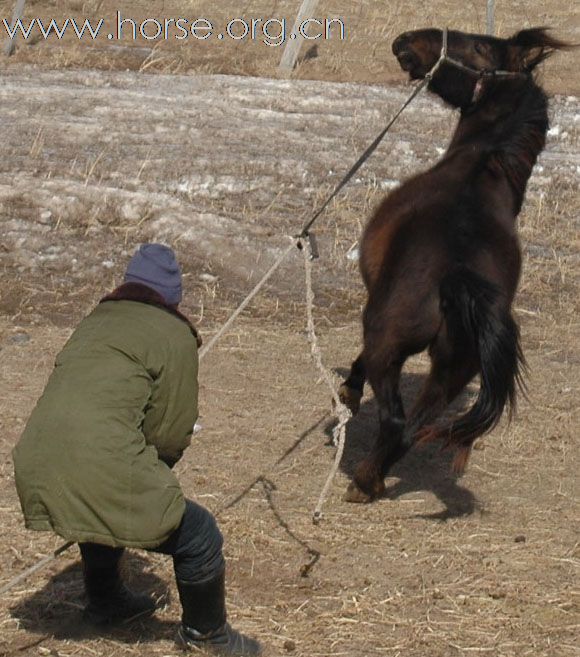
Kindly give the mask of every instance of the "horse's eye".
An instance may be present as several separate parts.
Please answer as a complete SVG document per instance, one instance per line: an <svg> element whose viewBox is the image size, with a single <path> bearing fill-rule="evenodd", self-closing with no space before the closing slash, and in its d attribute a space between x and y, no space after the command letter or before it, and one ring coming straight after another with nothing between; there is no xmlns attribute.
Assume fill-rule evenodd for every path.
<svg viewBox="0 0 580 657"><path fill-rule="evenodd" d="M477 53L483 56L487 55L487 50L484 44L479 43L475 43L475 49Z"/></svg>

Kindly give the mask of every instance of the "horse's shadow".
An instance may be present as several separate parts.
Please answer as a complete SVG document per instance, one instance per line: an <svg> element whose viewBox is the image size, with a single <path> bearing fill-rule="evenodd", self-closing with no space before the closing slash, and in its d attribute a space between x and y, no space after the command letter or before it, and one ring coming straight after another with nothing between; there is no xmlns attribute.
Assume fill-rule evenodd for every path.
<svg viewBox="0 0 580 657"><path fill-rule="evenodd" d="M414 448L395 464L387 476L386 483L387 489L382 499L395 500L406 494L418 491L428 491L434 494L445 507L442 511L430 514L417 514L418 517L441 520L471 515L476 511L481 511L481 505L471 491L459 484L460 476L452 472L451 465L454 453L447 451L441 451L438 445L422 445ZM339 468L351 478L358 462L368 454L378 434L379 429L376 404L373 399L363 403L357 415L350 420L346 427L346 436L344 452ZM401 393L407 410L420 391L426 375L413 373L403 373L401 380ZM467 388L450 407L455 412L469 405L472 395ZM330 440L335 423L327 424L325 431ZM344 378L348 375L348 370L336 369L337 374ZM395 482L390 482L394 478L399 480Z"/></svg>
<svg viewBox="0 0 580 657"><path fill-rule="evenodd" d="M10 608L11 616L18 621L20 627L32 633L61 640L80 640L105 636L126 643L148 642L174 638L177 628L177 622L165 621L155 617L137 618L117 626L96 627L83 621L82 610L87 602L85 596L80 560L51 577L43 587L30 596L18 602ZM123 557L123 568L124 578L132 590L149 594L156 600L159 608L169 603L169 592L167 584L150 571L151 564L145 556L130 552Z"/></svg>

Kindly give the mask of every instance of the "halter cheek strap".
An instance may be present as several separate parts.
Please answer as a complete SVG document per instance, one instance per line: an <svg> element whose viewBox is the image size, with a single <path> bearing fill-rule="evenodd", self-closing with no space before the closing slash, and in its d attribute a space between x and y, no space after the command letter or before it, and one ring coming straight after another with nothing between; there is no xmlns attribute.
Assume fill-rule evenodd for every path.
<svg viewBox="0 0 580 657"><path fill-rule="evenodd" d="M484 79L493 77L513 79L530 77L529 73L516 72L499 69L477 69L461 62L453 58L448 55L448 28L444 27L442 35L442 45L439 59L425 77L430 82L440 67L444 62L477 78L472 99L472 104L476 102L480 97L482 93L484 85Z"/></svg>
<svg viewBox="0 0 580 657"><path fill-rule="evenodd" d="M430 73L433 73L435 68L439 67L440 63L445 62L459 69L468 73L473 76L481 78L486 77L495 77L520 78L529 77L530 73L509 71L501 69L477 69L461 62L453 58L448 55L448 27L443 29L442 42L440 57L434 68Z"/></svg>
<svg viewBox="0 0 580 657"><path fill-rule="evenodd" d="M448 27L445 27L443 31L442 40L442 47L441 49L440 58L445 59L447 58L448 42Z"/></svg>

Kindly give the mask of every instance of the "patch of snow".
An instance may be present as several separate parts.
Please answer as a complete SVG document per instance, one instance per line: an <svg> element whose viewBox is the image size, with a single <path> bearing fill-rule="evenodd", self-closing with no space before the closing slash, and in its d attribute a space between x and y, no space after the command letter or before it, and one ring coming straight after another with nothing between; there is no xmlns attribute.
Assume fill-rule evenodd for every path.
<svg viewBox="0 0 580 657"><path fill-rule="evenodd" d="M400 185L400 181L387 179L388 180L384 180L380 181L379 186L381 190L384 190L389 191L393 189L394 189Z"/></svg>
<svg viewBox="0 0 580 657"><path fill-rule="evenodd" d="M302 219L346 172L408 95L408 86L373 86L302 80L271 80L230 76L146 76L129 73L35 71L35 75L14 72L0 84L0 123L7 125L3 146L7 156L0 168L0 213L3 254L9 265L63 271L78 264L79 271L89 256L95 272L102 273L103 262L120 262L121 255L106 252L108 230L122 231L128 241L123 257L129 257L136 242L158 240L173 243L211 263L211 272L235 271L245 282L248 272L259 274L277 257L285 236L301 226ZM417 98L355 178L355 184L388 193L410 175L431 166L443 153L458 115L429 94ZM572 96L553 99L551 138L531 179L530 193L540 195L555 180L576 186L580 167L578 148L579 100ZM71 250L58 256L44 248L49 239L68 241ZM43 143L31 151L38 134L39 106L42 110ZM359 238L358 224L352 223L349 245ZM87 243L103 245L103 252L87 253ZM354 247L344 255L353 262L359 255Z"/></svg>
<svg viewBox="0 0 580 657"><path fill-rule="evenodd" d="M213 275L208 273L203 273L198 276L198 277L201 281L209 283L214 283L218 281L218 276Z"/></svg>
<svg viewBox="0 0 580 657"><path fill-rule="evenodd" d="M547 186L551 184L552 180L553 179L549 176L539 176L533 175L530 180L530 184L542 187L540 186Z"/></svg>
<svg viewBox="0 0 580 657"><path fill-rule="evenodd" d="M189 178L180 180L177 184L169 184L169 190L173 191L177 191L192 197L196 196L200 196L214 199L219 198L225 194L242 193L253 191L259 186L255 183L238 179L232 176L197 175Z"/></svg>
<svg viewBox="0 0 580 657"><path fill-rule="evenodd" d="M347 253L347 259L351 261L358 261L360 256L359 249L358 247L350 249Z"/></svg>

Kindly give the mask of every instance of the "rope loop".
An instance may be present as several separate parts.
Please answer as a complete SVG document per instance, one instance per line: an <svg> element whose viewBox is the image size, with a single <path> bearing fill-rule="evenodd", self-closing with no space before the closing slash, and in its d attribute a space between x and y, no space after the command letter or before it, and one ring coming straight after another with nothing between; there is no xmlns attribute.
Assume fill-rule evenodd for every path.
<svg viewBox="0 0 580 657"><path fill-rule="evenodd" d="M431 78L426 76L413 90L410 95L391 119L387 125L367 148L312 217L303 227L299 234L291 238L292 242L280 255L270 268L208 343L204 344L199 353L200 362L213 347L218 340L223 335L271 277L290 253L296 246L304 252L306 262L312 257L313 251L306 252L304 244L307 239L312 243L310 229L314 223L324 211L331 201L350 180L356 172L372 154L389 130L406 108L427 84ZM335 442L338 446L335 463L320 497L319 502L314 512L313 521L318 522L321 516L321 508L341 458L344 446L345 426L350 416L350 412L340 401L335 391L335 386L327 371L325 377L329 377L329 385L333 391L333 398L335 402L335 409L339 418L339 422L333 433ZM8 582L0 590L0 596L34 572L41 569L71 547L74 543L67 542ZM441 62L441 58L428 75L432 75ZM307 269L307 277L311 276Z"/></svg>
<svg viewBox="0 0 580 657"><path fill-rule="evenodd" d="M332 482L338 470L344 451L346 435L346 425L352 416L350 409L342 403L337 392L338 384L331 372L324 366L316 332L313 315L314 295L312 284L312 253L304 242L302 249L304 258L305 274L306 303L307 334L310 345L312 359L320 372L323 380L327 383L332 397L334 412L337 418L337 423L333 430L333 443L337 448L335 458L313 513L312 520L314 524L318 524L322 517L322 508L327 497Z"/></svg>

